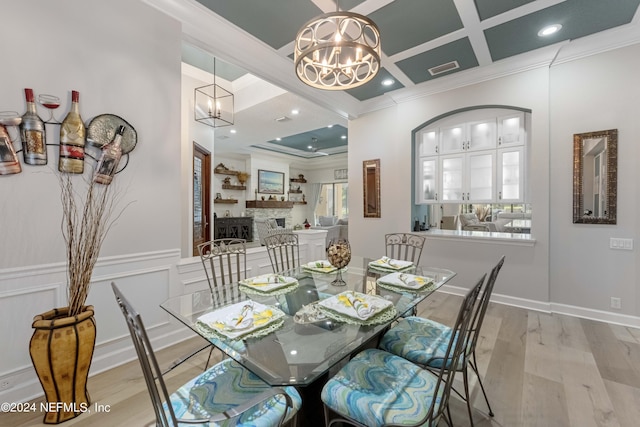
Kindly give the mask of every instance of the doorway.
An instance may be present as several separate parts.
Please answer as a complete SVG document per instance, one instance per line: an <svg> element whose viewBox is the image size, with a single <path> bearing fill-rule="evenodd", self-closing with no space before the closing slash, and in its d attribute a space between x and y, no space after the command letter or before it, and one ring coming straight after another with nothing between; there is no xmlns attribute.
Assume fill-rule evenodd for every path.
<svg viewBox="0 0 640 427"><path fill-rule="evenodd" d="M210 203L210 189L211 153L194 142L193 145L193 242L193 256L199 256L197 246L209 240L210 232L210 212L211 208Z"/></svg>

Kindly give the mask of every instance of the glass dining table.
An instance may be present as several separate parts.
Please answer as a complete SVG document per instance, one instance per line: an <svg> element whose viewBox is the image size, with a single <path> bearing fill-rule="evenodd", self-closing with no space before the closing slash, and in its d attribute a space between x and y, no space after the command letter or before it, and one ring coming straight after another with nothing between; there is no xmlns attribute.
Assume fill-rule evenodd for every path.
<svg viewBox="0 0 640 427"><path fill-rule="evenodd" d="M317 413L311 418L307 399L311 396L319 404L319 391L326 380L330 369L360 350L369 346L375 346L380 335L400 316L411 313L418 304L455 276L454 272L446 269L426 267L411 267L400 272L379 269L370 266L371 259L354 256L341 273L345 285L339 286L332 284L337 274L308 269L305 265L280 274L298 281L295 285L273 293L263 293L238 283L212 290L208 289L169 298L160 305L163 309L233 359L273 386L296 386L302 395L307 419L316 419ZM231 307L244 307L248 304L270 308L269 313L276 312L280 314L276 325L256 333L237 336L222 333L204 322L206 318ZM349 318L327 310L318 310L318 306L327 303L350 293L385 303L391 309L369 322ZM415 289L385 285L385 277L398 277L402 274L408 277L419 276L432 284Z"/></svg>

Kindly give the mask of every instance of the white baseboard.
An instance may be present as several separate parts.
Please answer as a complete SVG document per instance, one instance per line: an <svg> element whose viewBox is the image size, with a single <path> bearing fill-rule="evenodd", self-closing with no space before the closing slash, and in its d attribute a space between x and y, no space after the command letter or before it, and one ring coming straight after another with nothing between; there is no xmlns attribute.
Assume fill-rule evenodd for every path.
<svg viewBox="0 0 640 427"><path fill-rule="evenodd" d="M640 328L640 317L627 315L563 304L548 302L543 302L499 294L493 293L491 298L491 302L547 313L552 313L587 319L636 328ZM438 290L447 293L462 296L468 291L468 289L454 286L444 285Z"/></svg>

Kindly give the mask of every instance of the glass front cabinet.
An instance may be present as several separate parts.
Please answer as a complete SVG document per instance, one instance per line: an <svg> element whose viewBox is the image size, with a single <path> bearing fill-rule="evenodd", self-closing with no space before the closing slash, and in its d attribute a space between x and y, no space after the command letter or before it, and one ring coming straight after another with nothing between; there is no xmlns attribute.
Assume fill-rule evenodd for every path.
<svg viewBox="0 0 640 427"><path fill-rule="evenodd" d="M514 112L513 114L493 116L483 120L471 120L467 122L439 127L429 127L415 132L416 150L416 204L447 203L511 203L524 202L525 135L524 126L524 113Z"/></svg>

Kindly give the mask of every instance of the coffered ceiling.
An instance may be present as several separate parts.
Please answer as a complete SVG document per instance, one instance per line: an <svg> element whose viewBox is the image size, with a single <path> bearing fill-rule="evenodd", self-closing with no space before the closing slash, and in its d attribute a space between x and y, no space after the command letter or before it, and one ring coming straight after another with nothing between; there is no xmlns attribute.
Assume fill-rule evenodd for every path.
<svg viewBox="0 0 640 427"><path fill-rule="evenodd" d="M554 62L587 55L640 41L640 0L347 0L339 1L339 8L368 16L379 26L382 47L381 72L372 81L358 88L339 92L325 91L308 87L297 79L293 63L294 38L304 23L321 14L336 10L336 2L329 0L144 0L182 21L185 40L235 66L316 104L346 119L408 99L501 76L536 67L547 66ZM547 37L538 34L541 29L552 24L562 25L559 31ZM392 84L384 87L383 80L393 80Z"/></svg>

